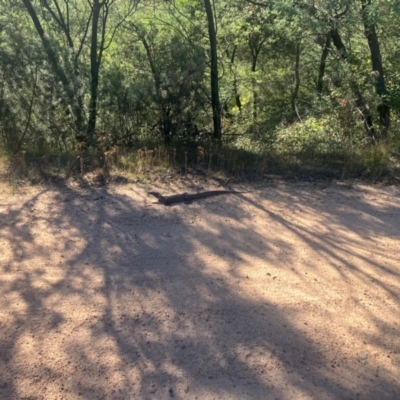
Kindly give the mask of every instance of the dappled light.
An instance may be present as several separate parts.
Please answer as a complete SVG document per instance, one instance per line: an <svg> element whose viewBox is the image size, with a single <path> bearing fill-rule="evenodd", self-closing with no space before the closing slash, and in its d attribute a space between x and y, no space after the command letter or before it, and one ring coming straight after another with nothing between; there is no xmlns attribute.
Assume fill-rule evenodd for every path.
<svg viewBox="0 0 400 400"><path fill-rule="evenodd" d="M277 184L260 187L250 193L206 199L195 203L166 207L155 202L142 187L114 186L98 189L77 189L70 186L34 190L16 195L0 194L0 398L71 399L77 398L154 399L181 398L222 399L342 399L346 398L395 399L400 397L399 311L400 271L398 252L400 232L399 188L393 187L355 185L351 190L334 183L323 188L310 184Z"/></svg>

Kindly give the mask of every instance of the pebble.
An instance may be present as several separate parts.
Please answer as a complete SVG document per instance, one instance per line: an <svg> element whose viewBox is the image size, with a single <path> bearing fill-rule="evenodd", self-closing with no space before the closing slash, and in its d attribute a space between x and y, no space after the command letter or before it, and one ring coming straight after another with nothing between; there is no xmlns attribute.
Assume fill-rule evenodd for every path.
<svg viewBox="0 0 400 400"><path fill-rule="evenodd" d="M360 352L359 354L358 352L358 357L360 361L364 361L367 360L368 356L366 353Z"/></svg>

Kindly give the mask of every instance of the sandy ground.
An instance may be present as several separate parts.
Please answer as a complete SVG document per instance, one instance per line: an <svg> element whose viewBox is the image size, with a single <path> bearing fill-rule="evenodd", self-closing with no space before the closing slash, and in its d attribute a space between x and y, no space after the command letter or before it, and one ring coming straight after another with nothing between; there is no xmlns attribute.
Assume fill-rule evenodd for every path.
<svg viewBox="0 0 400 400"><path fill-rule="evenodd" d="M253 193L215 197L193 203L164 207L145 194L151 186L128 184L97 188L80 189L72 185L58 188L26 188L12 195L9 188L0 188L0 399L258 399L356 399L367 400L400 399L400 187L356 185L350 188L340 184L277 183L237 187ZM157 188L165 195L183 191L178 187L164 185ZM185 188L190 192L200 187ZM206 190L217 188L203 185Z"/></svg>

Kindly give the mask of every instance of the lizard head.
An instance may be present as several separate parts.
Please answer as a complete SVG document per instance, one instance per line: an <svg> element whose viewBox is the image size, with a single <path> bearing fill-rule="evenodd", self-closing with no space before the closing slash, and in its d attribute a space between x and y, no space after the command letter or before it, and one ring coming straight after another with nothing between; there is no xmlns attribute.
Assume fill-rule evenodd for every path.
<svg viewBox="0 0 400 400"><path fill-rule="evenodd" d="M162 198L162 195L160 193L151 191L152 192L148 192L148 194L153 196L157 198L158 199Z"/></svg>

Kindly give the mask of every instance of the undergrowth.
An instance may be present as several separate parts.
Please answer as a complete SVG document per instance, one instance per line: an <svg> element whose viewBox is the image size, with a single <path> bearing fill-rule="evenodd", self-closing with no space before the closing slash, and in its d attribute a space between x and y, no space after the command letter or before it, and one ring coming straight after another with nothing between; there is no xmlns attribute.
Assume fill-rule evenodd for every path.
<svg viewBox="0 0 400 400"><path fill-rule="evenodd" d="M24 151L9 155L3 148L0 157L0 178L7 181L13 186L29 182L38 184L59 180L76 180L83 183L100 185L114 179L120 179L149 182L158 177L171 179L183 175L220 176L236 181L253 181L268 178L271 174L284 176L295 179L362 179L372 181L397 182L400 176L400 140L393 137L378 143L372 143L359 132L349 135L338 134L330 119L311 119L279 129L271 135L255 139L245 136L225 140L222 146L216 146L212 142L199 143L177 140L169 147L153 139L140 142L135 148L122 148L100 145L97 150L75 151L58 153L52 152L43 153Z"/></svg>

